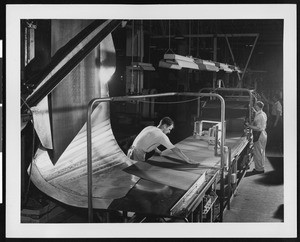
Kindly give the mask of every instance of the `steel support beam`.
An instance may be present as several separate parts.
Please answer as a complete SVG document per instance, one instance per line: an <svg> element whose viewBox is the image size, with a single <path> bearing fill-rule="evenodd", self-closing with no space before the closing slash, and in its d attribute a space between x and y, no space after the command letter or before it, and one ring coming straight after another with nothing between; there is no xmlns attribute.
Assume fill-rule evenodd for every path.
<svg viewBox="0 0 300 242"><path fill-rule="evenodd" d="M63 79L67 75L99 44L104 38L119 26L122 22L122 20L109 20L107 21L95 21L89 26L75 37L53 57L53 61L49 64L43 73L39 76L39 80L34 81L39 84L35 89L32 94L28 96L26 100L27 104L31 107L36 105L54 89Z"/></svg>

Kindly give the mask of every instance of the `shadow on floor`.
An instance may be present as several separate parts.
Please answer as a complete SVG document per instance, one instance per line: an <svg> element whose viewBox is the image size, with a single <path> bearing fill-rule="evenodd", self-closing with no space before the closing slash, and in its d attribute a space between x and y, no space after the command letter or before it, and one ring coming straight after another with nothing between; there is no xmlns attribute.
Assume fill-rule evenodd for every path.
<svg viewBox="0 0 300 242"><path fill-rule="evenodd" d="M281 219L283 223L284 221L284 206L285 205L281 204L276 211L273 216L273 218L280 219Z"/></svg>
<svg viewBox="0 0 300 242"><path fill-rule="evenodd" d="M256 176L257 176L258 179L255 181L258 183L266 185L282 185L283 183L283 157L268 157L268 161L273 170L269 171L264 172L266 173L260 174L255 174L250 171L247 172L245 176L245 177Z"/></svg>
<svg viewBox="0 0 300 242"><path fill-rule="evenodd" d="M259 183L269 185L282 185L284 180L283 175L284 171L283 170L283 157L268 157L268 160L273 170L269 172L266 172L261 178L256 181Z"/></svg>

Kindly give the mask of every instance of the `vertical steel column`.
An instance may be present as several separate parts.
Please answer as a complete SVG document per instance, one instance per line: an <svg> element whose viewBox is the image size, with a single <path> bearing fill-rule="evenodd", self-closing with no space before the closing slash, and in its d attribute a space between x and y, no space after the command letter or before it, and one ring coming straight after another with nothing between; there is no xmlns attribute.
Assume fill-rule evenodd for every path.
<svg viewBox="0 0 300 242"><path fill-rule="evenodd" d="M231 158L231 149L232 148L228 147L228 165L229 169L228 176L228 196L227 207L229 211L230 209L230 203L232 191L231 182L232 169Z"/></svg>
<svg viewBox="0 0 300 242"><path fill-rule="evenodd" d="M253 53L254 48L255 48L259 35L260 34L257 34L253 45L249 56L245 67L243 72L242 75L241 81L243 81L244 76L246 72L247 68Z"/></svg>
<svg viewBox="0 0 300 242"><path fill-rule="evenodd" d="M213 61L217 61L217 38L216 35L213 39ZM216 84L217 75L215 71L213 74L213 88L217 87L216 86L215 84Z"/></svg>
<svg viewBox="0 0 300 242"><path fill-rule="evenodd" d="M216 128L216 129L215 133L216 131L215 136L215 147L214 145L215 156L219 155L218 154L218 134L219 130L217 125Z"/></svg>
<svg viewBox="0 0 300 242"><path fill-rule="evenodd" d="M225 34L225 38L230 52L231 56L233 60L234 65L237 66L233 53L231 47L227 36ZM239 81L241 81L241 78L239 73L237 70L237 73Z"/></svg>

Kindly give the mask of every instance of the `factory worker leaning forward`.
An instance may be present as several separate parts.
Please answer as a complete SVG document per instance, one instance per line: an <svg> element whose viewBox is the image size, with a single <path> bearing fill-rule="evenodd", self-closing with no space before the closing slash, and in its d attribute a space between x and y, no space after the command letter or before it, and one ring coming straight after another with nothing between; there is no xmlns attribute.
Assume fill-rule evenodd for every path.
<svg viewBox="0 0 300 242"><path fill-rule="evenodd" d="M172 119L168 117L163 117L160 121L159 125L157 127L153 126L149 126L145 128L138 134L129 150L128 151L127 156L132 159L138 161L146 161L146 154L150 152L154 151L161 156L162 151L158 150L158 146L162 145L166 148L172 151L179 157L187 163L192 164L199 164L198 162L194 161L186 156L181 150L173 145L167 136L171 131L174 127L174 123Z"/></svg>
<svg viewBox="0 0 300 242"><path fill-rule="evenodd" d="M267 141L267 134L265 130L266 129L267 121L267 116L265 112L263 112L264 103L260 101L258 101L255 106L255 115L254 120L252 124L247 126L253 130L253 135L254 149L253 158L255 167L253 171L251 172L256 173L264 173L265 154L265 150ZM254 137L256 136L257 138Z"/></svg>

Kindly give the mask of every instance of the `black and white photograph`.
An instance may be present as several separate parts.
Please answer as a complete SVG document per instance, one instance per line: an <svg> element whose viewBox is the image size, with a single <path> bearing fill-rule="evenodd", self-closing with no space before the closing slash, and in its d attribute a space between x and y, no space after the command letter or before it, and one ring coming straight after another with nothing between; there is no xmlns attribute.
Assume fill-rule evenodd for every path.
<svg viewBox="0 0 300 242"><path fill-rule="evenodd" d="M8 5L6 7L6 75L3 79L6 83L6 140L0 143L5 142L5 176L6 238L24 238L67 238L164 237L257 237L295 237L297 233L297 181L296 136L297 94L296 81L297 37L296 4L291 4L131 5ZM0 120L2 125L2 95Z"/></svg>
<svg viewBox="0 0 300 242"><path fill-rule="evenodd" d="M3 163L2 165L3 160L2 156L3 148L3 94L2 96L3 90L3 40L0 40L0 205L3 201L3 196L2 194L3 190L2 177Z"/></svg>

